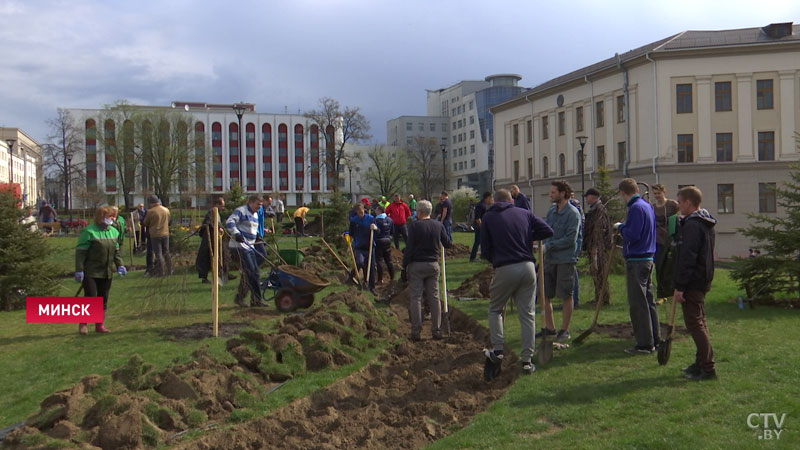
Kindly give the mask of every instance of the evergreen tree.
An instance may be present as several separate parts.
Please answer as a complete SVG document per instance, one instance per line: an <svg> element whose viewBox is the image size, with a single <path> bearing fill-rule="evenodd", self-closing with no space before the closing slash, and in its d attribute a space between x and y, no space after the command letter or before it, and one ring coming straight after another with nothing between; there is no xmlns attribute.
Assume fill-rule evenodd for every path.
<svg viewBox="0 0 800 450"><path fill-rule="evenodd" d="M604 166L597 169L597 174L595 180L595 187L601 194L601 200L605 205L609 215L610 220L612 224L618 222L623 221L626 215L625 206L618 194L618 189L611 185L608 169Z"/></svg>

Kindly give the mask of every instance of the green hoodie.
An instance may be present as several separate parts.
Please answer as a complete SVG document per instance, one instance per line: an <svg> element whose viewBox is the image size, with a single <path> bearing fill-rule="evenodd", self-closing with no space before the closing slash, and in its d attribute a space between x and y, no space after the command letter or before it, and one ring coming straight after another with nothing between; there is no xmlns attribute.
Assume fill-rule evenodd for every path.
<svg viewBox="0 0 800 450"><path fill-rule="evenodd" d="M81 230L76 250L76 272L84 272L85 277L110 279L119 267L123 265L118 245L119 231L112 226L103 229L96 224L91 224Z"/></svg>

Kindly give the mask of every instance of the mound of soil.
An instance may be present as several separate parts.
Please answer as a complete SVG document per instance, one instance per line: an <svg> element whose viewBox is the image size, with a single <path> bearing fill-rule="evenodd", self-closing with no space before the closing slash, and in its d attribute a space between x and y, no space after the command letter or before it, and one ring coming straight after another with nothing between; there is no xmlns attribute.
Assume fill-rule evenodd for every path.
<svg viewBox="0 0 800 450"><path fill-rule="evenodd" d="M305 256L302 264L302 268L307 271L312 273L329 275L332 274L339 274L344 272L344 268L340 265L328 249L321 245L314 244L302 249ZM350 262L344 259L345 255L339 254L345 264Z"/></svg>
<svg viewBox="0 0 800 450"><path fill-rule="evenodd" d="M211 323L197 323L188 326L173 328L162 330L160 334L164 335L174 340L197 340L212 337L213 333L213 327ZM231 337L237 335L241 329L250 325L245 322L238 323L234 322L226 323L220 322L218 325L218 335L221 337Z"/></svg>
<svg viewBox="0 0 800 450"><path fill-rule="evenodd" d="M489 298L490 296L490 288L493 276L493 270L492 266L488 266L485 270L481 271L466 279L459 288L451 291L451 295L456 297Z"/></svg>
<svg viewBox="0 0 800 450"><path fill-rule="evenodd" d="M502 396L519 374L519 361L513 352L508 351L503 374L488 384L482 380L483 355L480 348L489 338L487 330L470 317L454 309L451 313L452 334L441 341L426 339L419 343L402 342L380 356L380 361L308 397L297 400L265 417L225 430L213 432L194 441L183 443L176 448L185 449L237 449L274 447L278 441L281 448L292 449L318 448L322 449L349 448L383 449L388 448L416 449L424 447L466 425L471 418ZM392 311L401 318L398 332L407 335L410 331L407 316L407 302L400 303L405 291L399 291L392 300Z"/></svg>
<svg viewBox="0 0 800 450"><path fill-rule="evenodd" d="M631 323L614 323L612 324L599 324L596 328L595 332L607 335L612 338L623 339L631 339L633 336L633 331ZM668 324L662 322L660 325L662 338L666 338L668 335ZM688 334L688 330L683 326L676 324L675 331L676 334Z"/></svg>
<svg viewBox="0 0 800 450"><path fill-rule="evenodd" d="M452 247L445 250L446 258L453 258L468 257L471 252L471 248L465 245L457 243L453 243Z"/></svg>
<svg viewBox="0 0 800 450"><path fill-rule="evenodd" d="M311 272L294 266L288 265L282 265L278 267L282 271L294 276L302 279L315 286L320 287L328 286L331 283L327 280L322 278Z"/></svg>

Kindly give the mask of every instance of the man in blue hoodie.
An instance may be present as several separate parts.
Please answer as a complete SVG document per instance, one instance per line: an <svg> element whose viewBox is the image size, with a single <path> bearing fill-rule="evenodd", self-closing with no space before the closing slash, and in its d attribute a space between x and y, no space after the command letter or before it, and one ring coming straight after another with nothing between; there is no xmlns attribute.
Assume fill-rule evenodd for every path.
<svg viewBox="0 0 800 450"><path fill-rule="evenodd" d="M374 251L374 240L373 243L373 248L370 248L370 236L377 228L374 222L374 216L365 212L364 205L360 203L355 206L355 215L351 215L350 220L350 227L349 231L350 235L353 239L353 248L357 267L365 272L366 277L367 265L369 259L369 254ZM368 283L370 292L375 294L376 260L373 253L371 260Z"/></svg>
<svg viewBox="0 0 800 450"><path fill-rule="evenodd" d="M493 349L483 351L486 357L484 369L484 378L489 381L499 375L504 354L504 339L503 316L505 306L509 299L513 298L519 315L522 346L521 357L523 374L530 374L536 369L531 361L535 344L535 306L534 297L537 280L534 262L533 242L553 236L553 230L543 221L527 209L515 207L510 192L502 188L493 194L495 202L483 216L480 236L482 258L490 261L495 271L490 288L490 301L488 315L491 339Z"/></svg>
<svg viewBox="0 0 800 450"><path fill-rule="evenodd" d="M675 300L681 304L685 323L697 348L695 362L685 369L686 378L696 381L716 379L714 354L707 325L704 302L706 293L710 290L714 274L714 260L715 234L714 227L717 222L706 209L700 208L702 197L701 191L692 185L679 190L677 195L679 212L683 218L679 221L678 233L675 241L676 247L675 266L673 283Z"/></svg>
<svg viewBox="0 0 800 450"><path fill-rule="evenodd" d="M629 209L624 223L616 223L613 227L619 231L623 239L623 256L626 260L627 289L631 321L637 345L624 351L632 355L643 355L652 353L661 341L658 309L654 299L654 292L652 277L656 247L656 224L653 206L639 195L638 185L634 179L626 178L619 183L619 192Z"/></svg>

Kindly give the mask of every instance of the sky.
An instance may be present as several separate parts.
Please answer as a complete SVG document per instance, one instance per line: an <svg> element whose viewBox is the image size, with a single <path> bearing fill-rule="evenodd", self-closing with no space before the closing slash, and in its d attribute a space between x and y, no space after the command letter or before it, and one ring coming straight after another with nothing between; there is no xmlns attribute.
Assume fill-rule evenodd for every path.
<svg viewBox="0 0 800 450"><path fill-rule="evenodd" d="M55 117L57 108L100 108L121 98L137 104L168 105L175 100L217 103L253 102L260 113L297 113L317 108L320 97L334 97L344 106L359 107L373 126L371 143L386 142L386 120L402 115L426 114L426 89L437 89L499 73L520 73L522 86L533 87L557 76L685 30L709 30L757 27L776 22L800 22L800 0L656 1L586 1L366 0L220 1L204 0L104 0L0 0L0 126L21 128L41 143L48 142L47 120Z"/></svg>

